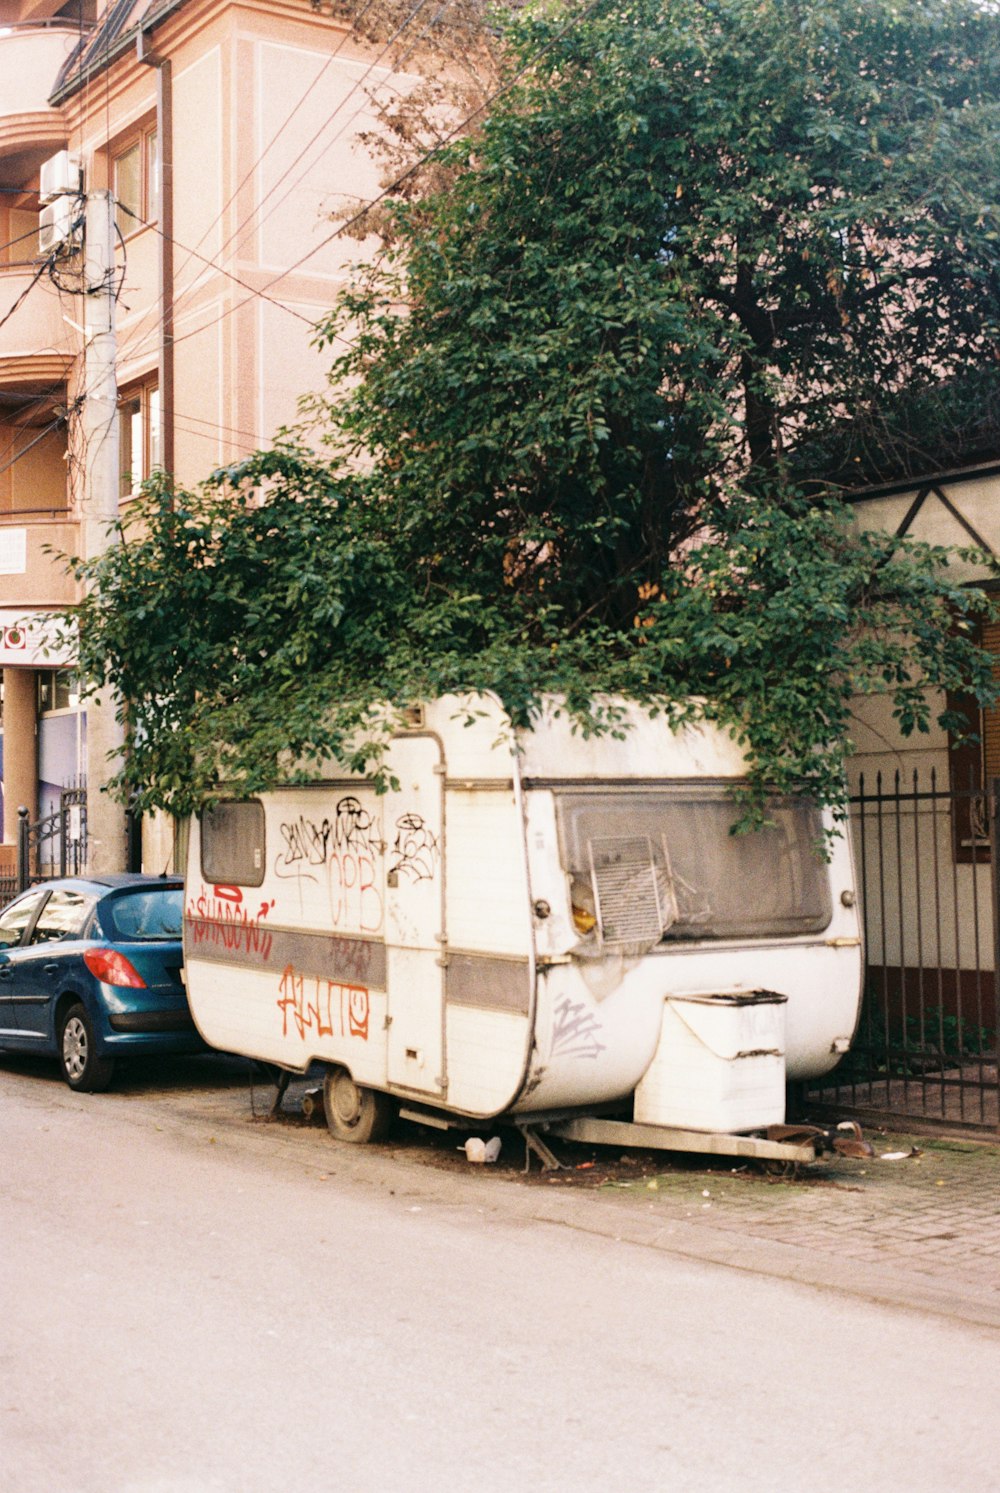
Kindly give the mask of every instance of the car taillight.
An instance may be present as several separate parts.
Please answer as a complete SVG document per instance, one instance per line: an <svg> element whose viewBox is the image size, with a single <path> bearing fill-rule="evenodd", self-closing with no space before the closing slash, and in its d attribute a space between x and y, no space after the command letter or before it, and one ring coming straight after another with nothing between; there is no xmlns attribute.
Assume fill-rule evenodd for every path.
<svg viewBox="0 0 1000 1493"><path fill-rule="evenodd" d="M112 986L136 988L146 988L146 982L128 959L120 951L110 948L94 948L86 951L83 956L86 966L99 980Z"/></svg>

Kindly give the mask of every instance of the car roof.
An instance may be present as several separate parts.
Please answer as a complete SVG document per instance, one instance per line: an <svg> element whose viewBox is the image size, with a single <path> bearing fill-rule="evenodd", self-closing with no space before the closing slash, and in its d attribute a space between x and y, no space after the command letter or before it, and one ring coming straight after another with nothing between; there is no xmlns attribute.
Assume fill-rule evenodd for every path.
<svg viewBox="0 0 1000 1493"><path fill-rule="evenodd" d="M63 877L50 879L38 884L40 889L68 888L102 895L106 891L127 888L150 888L159 886L173 888L182 886L183 878L177 874L153 875L138 873L100 873L82 877Z"/></svg>

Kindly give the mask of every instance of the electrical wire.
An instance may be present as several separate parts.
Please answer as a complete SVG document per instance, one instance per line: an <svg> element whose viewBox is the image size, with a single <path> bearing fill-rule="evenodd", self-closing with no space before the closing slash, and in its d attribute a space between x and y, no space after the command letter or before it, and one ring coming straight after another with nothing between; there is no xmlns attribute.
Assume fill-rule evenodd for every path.
<svg viewBox="0 0 1000 1493"><path fill-rule="evenodd" d="M416 5L396 31L387 41L378 55L367 67L362 75L352 86L348 93L332 111L285 169L281 183L283 187L289 175L303 159L356 92L360 90L372 73L390 53L392 48L429 2L429 0L419 0ZM223 253L244 231L253 221L261 211L271 194L269 192L237 226L224 242L219 252ZM299 184L311 166L307 166L305 170L289 185L256 226L260 226ZM342 130L322 149L321 156L337 138L341 138ZM365 107L364 101L348 123L353 122ZM443 4L436 13L438 17L444 8Z"/></svg>
<svg viewBox="0 0 1000 1493"><path fill-rule="evenodd" d="M313 90L320 82L353 35L353 29L376 1L368 0L352 23L352 27L345 31L336 47L283 122L234 189L222 207L205 229L193 250L177 245L188 256L175 272L175 285L192 258L199 258L204 263L215 263L200 256L197 252L257 170L266 156L276 143ZM142 316L143 322L151 315L160 315L164 297L162 292L155 302ZM346 99L361 85L359 81L352 88ZM175 304L185 292L175 295Z"/></svg>
<svg viewBox="0 0 1000 1493"><path fill-rule="evenodd" d="M169 241L177 248L182 250L249 292L252 297L260 296L276 306L312 326L313 321L285 304L258 291L244 280L194 250L186 249L176 238L166 235L156 222L145 220L121 203L121 210L145 227L151 228L165 241ZM142 312L143 320L150 312Z"/></svg>
<svg viewBox="0 0 1000 1493"><path fill-rule="evenodd" d="M363 86L373 71L379 67L403 34L424 8L429 0L419 0L419 2L388 40L378 55L366 68L364 73L352 85L348 92L287 168L282 178L261 200L226 239L218 252L220 256L246 228L284 182L288 174L302 159L351 99ZM198 241L200 246L254 172L293 116L339 52L351 33L347 33L338 47L325 64L276 134L265 148ZM365 99L324 146L317 157L289 184L256 225L258 230L304 179L305 175L361 114L374 95L370 91ZM163 294L142 314L132 335L141 339L128 347L132 357L139 356L158 337L158 329L152 327L147 334L139 331L150 316L159 311L163 303ZM452 0L444 0L393 68L394 74L403 67L446 10ZM253 296L270 299L223 268L215 258L211 260L182 245L176 245L189 256L181 267L182 271L192 256L249 290ZM199 286L196 281L175 294L174 308ZM312 327L315 323L281 302L273 301L274 304L307 322ZM398 96L400 91L394 87L391 75L381 81L376 88L387 87ZM370 0L351 24L355 28L374 0ZM348 347L354 347L353 341L339 334L334 334L336 340ZM193 332L187 336L197 335Z"/></svg>
<svg viewBox="0 0 1000 1493"><path fill-rule="evenodd" d="M0 244L0 253L3 253L19 244L28 240L34 240L37 242L39 229L36 226L27 232L11 240L4 244ZM7 266L8 269L14 266Z"/></svg>
<svg viewBox="0 0 1000 1493"><path fill-rule="evenodd" d="M200 327L173 339L174 346L206 331L225 320L236 311L246 305L249 299L257 298L269 301L280 309L287 311L309 325L315 325L307 317L267 295L267 291L297 270L324 247L359 223L377 206L388 198L432 160L464 130L484 113L498 99L511 90L537 63L538 58L534 58L484 99L482 103L459 121L438 141L400 174L374 197L366 202L361 208L291 265L285 268L282 272L267 283L263 290L258 290L248 285L236 276L225 270L220 266L200 255L195 250L187 249L184 245L176 244L180 249L191 257L197 258L250 292L248 298L229 307L213 320ZM548 50L573 28L579 26L599 4L601 0L592 0L581 13L568 22L554 35L541 54ZM9 318L26 297L30 290L49 266L47 262L41 265L32 280L30 284L10 309L4 319L0 321L0 327ZM85 390L75 403L72 413L77 413L83 402L89 396ZM410 15L407 24L416 16L428 0L420 0L420 3ZM361 86L358 82L337 108L342 108L356 90ZM57 425L64 418L68 421L68 415L53 422L43 434ZM253 173L269 146L261 155L248 175ZM124 282L124 272L118 286L117 296L121 294L121 289ZM296 112L294 109L282 127L282 131ZM250 439L256 439L247 432L234 432L246 436ZM213 223L199 241L199 245L211 230ZM236 191L227 203L226 208L241 188L237 187ZM226 427L212 425L215 430L225 431ZM257 213L267 199L265 197L255 210ZM324 123L323 129L327 127L331 119L336 116L332 115ZM239 232L251 218L247 218L241 226L235 232ZM219 221L225 210L225 206L217 217L215 222ZM395 36L397 40L404 28L400 27ZM66 289L72 294L82 293L74 290L69 291L68 287L59 287ZM235 233L226 241L226 246L233 240ZM277 139L281 131L273 138L271 145ZM149 316L150 312L144 312L143 317ZM304 149L308 150L313 140ZM211 422L197 422L204 424L211 424ZM302 152L293 165L301 158ZM370 67L364 77L371 71ZM303 95L301 103L307 95ZM157 228L163 238L162 231ZM139 349L133 349L134 354ZM189 418L182 415L182 419ZM137 217L134 213L129 215ZM244 182L249 178L245 177Z"/></svg>
<svg viewBox="0 0 1000 1493"><path fill-rule="evenodd" d="M368 0L358 15L352 20L350 29L345 32L337 46L329 55L325 63L272 137L242 178L200 238L196 247L200 248L205 239L222 219L243 188L251 179L267 155L277 142L294 117L340 54L347 41L351 39L359 23L376 1Z"/></svg>
<svg viewBox="0 0 1000 1493"><path fill-rule="evenodd" d="M47 268L47 262L43 263L37 266L29 282L0 319L0 329L4 326L21 306L38 283Z"/></svg>
<svg viewBox="0 0 1000 1493"><path fill-rule="evenodd" d="M174 409L174 420L182 420L192 426L203 426L209 431L224 435L235 436L253 443L255 447L260 444L260 436L256 433L225 425ZM200 431L192 429L188 433L200 435Z"/></svg>
<svg viewBox="0 0 1000 1493"><path fill-rule="evenodd" d="M253 292L258 296L262 296L298 269L323 248L362 221L377 206L391 196L407 181L420 171L501 97L508 92L536 66L538 59L574 28L580 26L603 0L591 0L576 18L568 22L555 34L538 55L484 99L482 103L456 123L442 138L350 217L291 265L267 282L263 290ZM211 322L173 339L174 346L219 324L248 304L245 299L229 307Z"/></svg>
<svg viewBox="0 0 1000 1493"><path fill-rule="evenodd" d="M48 425L41 428L30 442L29 442L10 459L0 466L0 474L4 473L12 467L35 446L61 425L68 424L69 418L76 410L70 408L53 419Z"/></svg>

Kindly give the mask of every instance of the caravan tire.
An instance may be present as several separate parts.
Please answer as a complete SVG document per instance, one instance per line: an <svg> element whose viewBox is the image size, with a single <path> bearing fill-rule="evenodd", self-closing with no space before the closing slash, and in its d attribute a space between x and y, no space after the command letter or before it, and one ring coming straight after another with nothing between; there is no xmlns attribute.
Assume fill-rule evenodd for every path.
<svg viewBox="0 0 1000 1493"><path fill-rule="evenodd" d="M384 1093L356 1084L347 1070L341 1067L334 1067L327 1070L323 1088L324 1111L330 1132L337 1139L359 1144L365 1144L379 1139L386 1133L395 1115L395 1102Z"/></svg>

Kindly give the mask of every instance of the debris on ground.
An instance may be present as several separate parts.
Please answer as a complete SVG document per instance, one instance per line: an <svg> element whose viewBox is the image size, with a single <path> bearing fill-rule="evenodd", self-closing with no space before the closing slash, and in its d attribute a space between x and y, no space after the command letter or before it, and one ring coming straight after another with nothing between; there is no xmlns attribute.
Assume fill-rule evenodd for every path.
<svg viewBox="0 0 1000 1493"><path fill-rule="evenodd" d="M501 1152L501 1142L499 1137L494 1136L490 1140L486 1141L479 1137L470 1137L459 1150L464 1150L467 1160L474 1164L490 1164L496 1162Z"/></svg>

